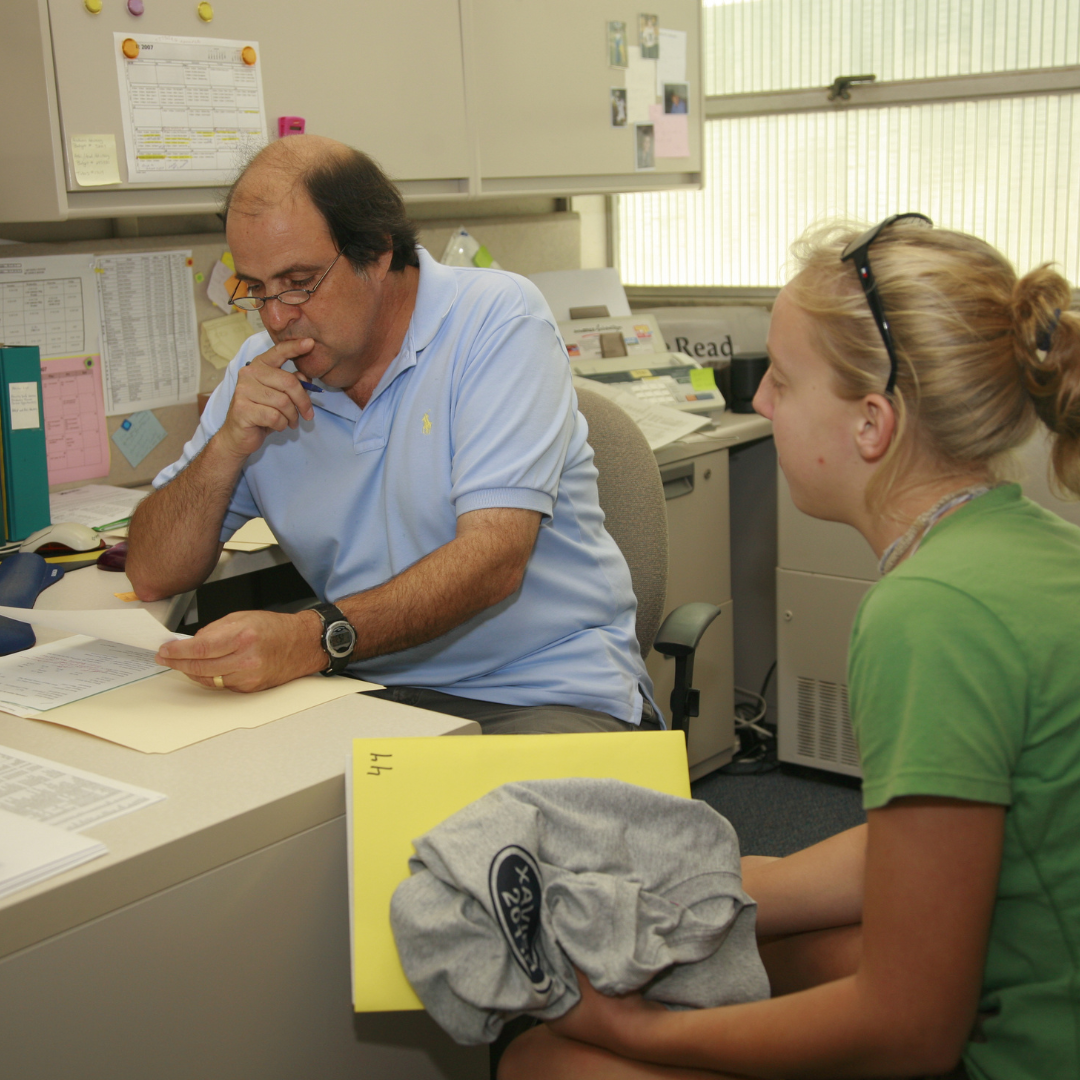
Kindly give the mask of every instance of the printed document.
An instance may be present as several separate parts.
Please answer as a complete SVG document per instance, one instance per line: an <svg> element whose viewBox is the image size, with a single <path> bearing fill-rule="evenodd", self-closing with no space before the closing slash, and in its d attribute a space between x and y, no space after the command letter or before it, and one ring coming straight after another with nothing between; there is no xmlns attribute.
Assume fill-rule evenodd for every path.
<svg viewBox="0 0 1080 1080"><path fill-rule="evenodd" d="M96 261L105 382L105 414L112 416L196 401L200 363L190 250L100 255Z"/></svg>
<svg viewBox="0 0 1080 1080"><path fill-rule="evenodd" d="M149 649L81 636L75 636L0 657L0 710L20 716L34 718L49 710L138 681L164 674L170 670L154 662L155 652Z"/></svg>
<svg viewBox="0 0 1080 1080"><path fill-rule="evenodd" d="M109 485L86 485L80 488L50 494L50 511L52 523L77 522L98 530L129 520L136 506L149 492L117 487Z"/></svg>
<svg viewBox="0 0 1080 1080"><path fill-rule="evenodd" d="M128 178L130 183L229 185L248 156L266 144L266 124L261 75L262 61L257 41L139 34L134 58L125 55L122 46L129 33L114 32Z"/></svg>
<svg viewBox="0 0 1080 1080"><path fill-rule="evenodd" d="M77 832L106 822L165 799L165 795L32 755L22 751L0 745L0 810L72 832Z"/></svg>
<svg viewBox="0 0 1080 1080"><path fill-rule="evenodd" d="M77 354L96 355L100 350L98 313L93 255L61 255L51 256L0 258L0 341L10 346L39 346L41 360Z"/></svg>
<svg viewBox="0 0 1080 1080"><path fill-rule="evenodd" d="M689 414L671 407L643 403L632 393L613 384L574 376L574 386L600 394L621 407L635 422L645 437L651 449L656 450L710 425L710 421L707 416Z"/></svg>

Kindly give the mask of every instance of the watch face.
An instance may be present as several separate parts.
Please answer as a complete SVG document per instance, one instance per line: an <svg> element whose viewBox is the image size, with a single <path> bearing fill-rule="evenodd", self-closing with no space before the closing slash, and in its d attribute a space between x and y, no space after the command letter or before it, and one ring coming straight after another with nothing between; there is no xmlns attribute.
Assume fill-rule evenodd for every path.
<svg viewBox="0 0 1080 1080"><path fill-rule="evenodd" d="M328 652L334 659L350 655L355 645L356 637L355 632L349 623L340 621L331 624L326 630L325 641Z"/></svg>

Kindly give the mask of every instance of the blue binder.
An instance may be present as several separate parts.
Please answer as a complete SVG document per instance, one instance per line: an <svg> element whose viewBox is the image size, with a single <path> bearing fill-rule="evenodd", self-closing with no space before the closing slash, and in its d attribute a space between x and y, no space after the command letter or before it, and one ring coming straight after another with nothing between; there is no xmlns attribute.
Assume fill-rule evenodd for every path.
<svg viewBox="0 0 1080 1080"><path fill-rule="evenodd" d="M2 466L0 470L0 495L2 499L3 541L7 543L23 540L32 533L51 524L49 504L48 472L39 350L36 346L0 347L0 414Z"/></svg>

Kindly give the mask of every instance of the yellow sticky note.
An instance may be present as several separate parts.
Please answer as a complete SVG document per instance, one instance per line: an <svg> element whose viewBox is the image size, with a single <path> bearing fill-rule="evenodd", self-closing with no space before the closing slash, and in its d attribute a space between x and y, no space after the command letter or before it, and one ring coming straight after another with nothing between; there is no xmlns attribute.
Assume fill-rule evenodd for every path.
<svg viewBox="0 0 1080 1080"><path fill-rule="evenodd" d="M224 369L234 357L245 340L256 332L247 319L245 312L239 311L232 314L205 321L200 325L200 350L203 357L217 369Z"/></svg>
<svg viewBox="0 0 1080 1080"><path fill-rule="evenodd" d="M112 133L105 135L72 135L71 140L71 152L76 181L81 187L100 186L120 183L115 137Z"/></svg>
<svg viewBox="0 0 1080 1080"><path fill-rule="evenodd" d="M679 797L691 797L684 734L676 731L525 735L487 735L472 737L355 739L353 745L351 805L352 839L353 1000L356 1012L423 1009L401 967L389 920L390 900L398 884L408 877L412 841L472 802L506 782L573 777L614 778Z"/></svg>
<svg viewBox="0 0 1080 1080"><path fill-rule="evenodd" d="M128 592L118 592L113 595L118 599L124 602L132 602L138 600L138 596L135 592L132 591Z"/></svg>
<svg viewBox="0 0 1080 1080"><path fill-rule="evenodd" d="M235 266L233 257L230 251L226 250L222 254L220 261L226 265L231 272L235 273Z"/></svg>
<svg viewBox="0 0 1080 1080"><path fill-rule="evenodd" d="M715 381L714 369L710 367L692 368L690 372L691 385L695 391L718 391Z"/></svg>

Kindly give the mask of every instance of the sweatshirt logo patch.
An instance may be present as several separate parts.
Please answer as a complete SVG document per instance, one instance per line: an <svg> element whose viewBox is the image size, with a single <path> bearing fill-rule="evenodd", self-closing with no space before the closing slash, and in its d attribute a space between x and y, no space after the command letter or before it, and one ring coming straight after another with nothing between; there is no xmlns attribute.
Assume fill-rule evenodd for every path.
<svg viewBox="0 0 1080 1080"><path fill-rule="evenodd" d="M538 993L545 993L551 986L551 976L544 970L537 945L541 925L540 912L542 881L538 865L530 853L517 845L510 845L499 851L494 858L489 871L489 886L495 913L515 960L525 973Z"/></svg>

